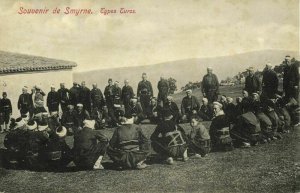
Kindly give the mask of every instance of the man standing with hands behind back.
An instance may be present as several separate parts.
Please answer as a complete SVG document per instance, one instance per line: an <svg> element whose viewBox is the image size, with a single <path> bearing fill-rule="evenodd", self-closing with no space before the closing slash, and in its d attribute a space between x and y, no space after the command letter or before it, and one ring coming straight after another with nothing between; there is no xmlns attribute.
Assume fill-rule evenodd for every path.
<svg viewBox="0 0 300 193"><path fill-rule="evenodd" d="M207 98L209 103L210 104L215 101L217 101L219 92L219 84L218 79L216 75L212 73L212 69L213 68L209 67L207 69L207 73L208 74L204 75L202 82L202 90L203 96Z"/></svg>

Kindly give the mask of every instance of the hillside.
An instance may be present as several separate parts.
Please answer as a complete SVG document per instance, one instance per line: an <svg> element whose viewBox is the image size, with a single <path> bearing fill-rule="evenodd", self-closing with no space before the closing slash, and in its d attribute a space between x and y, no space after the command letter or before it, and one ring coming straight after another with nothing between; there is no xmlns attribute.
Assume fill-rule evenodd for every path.
<svg viewBox="0 0 300 193"><path fill-rule="evenodd" d="M298 57L298 53L296 51L280 50L265 50L261 51L257 51L229 56L225 56L210 58L197 58L174 61L170 61L162 63L144 66L134 67L128 67L109 69L103 69L81 72L74 72L74 80L79 81L85 80L89 86L94 82L98 83L99 87L103 89L107 82L108 78L113 78L113 80L119 80L123 86L123 80L127 78L131 81L131 84L135 90L143 72L147 72L149 79L153 84L155 95L156 93L156 84L162 74L167 77L174 77L177 81L177 87L180 88L185 85L189 81L200 81L206 72L206 68L210 66L214 69L214 73L218 76L220 80L225 78L234 76L239 72L244 71L247 67L252 66L258 69L262 69L267 61L269 61L274 65L280 64L283 60L285 55L289 54L293 57Z"/></svg>

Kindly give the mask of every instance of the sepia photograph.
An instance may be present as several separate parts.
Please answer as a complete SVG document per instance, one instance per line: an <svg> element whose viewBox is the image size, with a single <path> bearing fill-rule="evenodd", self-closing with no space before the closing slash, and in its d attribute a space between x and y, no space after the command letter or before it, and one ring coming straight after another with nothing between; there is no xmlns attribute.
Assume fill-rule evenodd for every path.
<svg viewBox="0 0 300 193"><path fill-rule="evenodd" d="M147 0L1 0L0 5L0 193L59 193L63 192L84 193L96 192L105 193L183 193L300 193L300 131L299 76L300 57L299 46L299 15L300 1L293 0Z"/></svg>

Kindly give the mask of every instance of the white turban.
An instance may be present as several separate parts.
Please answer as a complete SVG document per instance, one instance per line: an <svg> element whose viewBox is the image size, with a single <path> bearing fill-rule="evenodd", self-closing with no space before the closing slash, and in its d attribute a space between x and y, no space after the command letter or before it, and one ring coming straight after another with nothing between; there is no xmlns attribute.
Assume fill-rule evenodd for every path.
<svg viewBox="0 0 300 193"><path fill-rule="evenodd" d="M84 127L91 128L91 129L95 129L95 120L87 120L87 119L83 121Z"/></svg>

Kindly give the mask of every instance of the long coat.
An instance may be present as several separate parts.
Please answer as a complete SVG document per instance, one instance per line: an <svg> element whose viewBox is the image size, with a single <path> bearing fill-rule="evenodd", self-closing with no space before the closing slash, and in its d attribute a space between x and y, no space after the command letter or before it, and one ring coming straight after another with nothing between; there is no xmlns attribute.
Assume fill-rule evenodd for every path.
<svg viewBox="0 0 300 193"><path fill-rule="evenodd" d="M91 101L94 109L96 107L100 110L105 104L105 100L103 95L100 89L96 88L97 89L93 88L91 91Z"/></svg>
<svg viewBox="0 0 300 193"><path fill-rule="evenodd" d="M298 68L297 63L294 63L289 66L287 64L284 68L283 81L283 89L287 98L294 97L297 101L298 97L299 91L299 72ZM296 85L298 88L295 88Z"/></svg>
<svg viewBox="0 0 300 193"><path fill-rule="evenodd" d="M157 87L159 92L158 95L158 96L157 100L160 101L166 102L166 99L168 95L169 91L169 84L167 80L160 80L158 83Z"/></svg>
<svg viewBox="0 0 300 193"><path fill-rule="evenodd" d="M265 96L272 97L276 94L276 93L278 89L279 80L275 71L271 70L264 70L263 73L262 83L263 89L263 93L267 95Z"/></svg>
<svg viewBox="0 0 300 193"><path fill-rule="evenodd" d="M187 96L183 98L181 106L181 113L184 115L188 114L188 115L192 113L193 110L196 110L198 112L200 108L200 104L195 96L191 96L191 98L190 98Z"/></svg>
<svg viewBox="0 0 300 193"><path fill-rule="evenodd" d="M58 111L59 107L59 103L60 99L58 92L54 92L56 91L52 92L52 91L48 93L47 98L47 106L49 110L49 112Z"/></svg>
<svg viewBox="0 0 300 193"><path fill-rule="evenodd" d="M122 125L116 129L110 141L108 150L108 154L111 159L117 164L124 167L129 168L135 168L138 163L146 159L150 152L150 142L147 138L142 131L140 127L134 124L126 124Z"/></svg>
<svg viewBox="0 0 300 193"><path fill-rule="evenodd" d="M245 82L245 88L244 88L249 94L250 95L255 92L260 92L261 90L261 82L259 78L257 76L253 75L251 76L247 76Z"/></svg>
<svg viewBox="0 0 300 193"><path fill-rule="evenodd" d="M74 154L74 161L77 167L87 169L92 169L99 156L104 155L106 151L108 143L108 138L99 131L94 130L90 128L85 127L76 134L75 133L74 140L74 146L73 150Z"/></svg>

